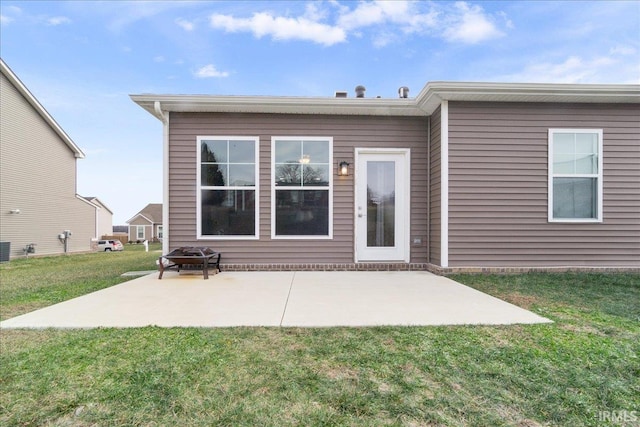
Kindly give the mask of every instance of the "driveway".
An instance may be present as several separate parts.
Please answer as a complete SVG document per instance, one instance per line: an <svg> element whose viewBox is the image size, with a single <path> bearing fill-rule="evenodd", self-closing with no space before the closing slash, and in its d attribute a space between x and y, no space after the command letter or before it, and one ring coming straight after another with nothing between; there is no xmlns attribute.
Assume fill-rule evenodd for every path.
<svg viewBox="0 0 640 427"><path fill-rule="evenodd" d="M426 272L222 272L204 280L201 275L186 275L168 271L160 281L155 273L1 322L0 328L63 328L140 327L154 325L164 327L212 327L257 326L308 327L398 325L452 325L475 324L493 325L547 323L551 321L533 313L443 277Z"/></svg>

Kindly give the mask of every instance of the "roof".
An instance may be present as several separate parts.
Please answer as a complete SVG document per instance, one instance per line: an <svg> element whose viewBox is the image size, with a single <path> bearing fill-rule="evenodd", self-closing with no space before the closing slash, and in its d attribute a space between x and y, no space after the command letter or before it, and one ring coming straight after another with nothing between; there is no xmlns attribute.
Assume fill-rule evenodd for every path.
<svg viewBox="0 0 640 427"><path fill-rule="evenodd" d="M151 223L158 224L162 224L162 204L154 203L150 203L130 219L125 222L130 224L136 217L140 216L146 219Z"/></svg>
<svg viewBox="0 0 640 427"><path fill-rule="evenodd" d="M106 209L109 213L113 214L113 211L104 204L101 200L94 196L81 196L88 201L98 205L98 207Z"/></svg>
<svg viewBox="0 0 640 427"><path fill-rule="evenodd" d="M291 114L371 115L390 116L430 116L443 101L531 102L578 103L640 103L640 85L596 84L485 83L461 82L429 82L415 98L356 98L308 97L239 96L191 95L166 95L150 94L130 95L131 99L154 116L163 121L163 111L176 112L272 113Z"/></svg>
<svg viewBox="0 0 640 427"><path fill-rule="evenodd" d="M0 71L22 95L36 111L54 131L71 150L74 154L76 158L84 158L85 154L81 150L47 111L1 58L0 59Z"/></svg>

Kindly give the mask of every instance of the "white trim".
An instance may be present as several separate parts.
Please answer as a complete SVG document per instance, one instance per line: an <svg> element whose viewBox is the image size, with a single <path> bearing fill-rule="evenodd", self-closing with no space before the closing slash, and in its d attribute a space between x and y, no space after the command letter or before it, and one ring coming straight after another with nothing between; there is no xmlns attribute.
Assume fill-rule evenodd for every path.
<svg viewBox="0 0 640 427"><path fill-rule="evenodd" d="M169 210L170 206L169 187L169 181L170 183L169 174L170 165L169 158L170 154L169 141L169 118L170 113L167 112L165 118L163 121L163 193L162 216L162 223L164 227L162 245L162 253L166 254L170 253L170 225Z"/></svg>
<svg viewBox="0 0 640 427"><path fill-rule="evenodd" d="M547 143L548 147L548 222L553 223L603 223L603 147L604 143L603 138L603 130L594 128L550 128L548 131L548 139ZM598 174L553 174L553 154L552 139L554 134L560 134L565 133L574 134L578 133L595 134L598 136ZM583 178L597 178L597 197L596 218L565 218L557 219L553 217L553 178L560 178L564 177Z"/></svg>
<svg viewBox="0 0 640 427"><path fill-rule="evenodd" d="M130 225L134 225L136 224L131 224L129 223L133 222L136 218L141 217L145 220L149 222L149 224L154 224L154 222L143 214L141 213L139 213L135 215L125 223L128 223Z"/></svg>
<svg viewBox="0 0 640 427"><path fill-rule="evenodd" d="M396 262L400 261L409 263L411 255L411 244L410 240L411 232L411 150L400 148L355 148L354 185L354 207L353 211L354 217L354 262L358 263L363 262ZM358 186L361 182L359 179L358 168L360 156L368 154L379 154L402 155L404 159L404 180L402 184L404 190L403 195L405 202L403 207L404 211L403 226L402 233L404 242L402 250L404 255L403 259L382 260L374 261L360 260L357 249L357 226L355 225L357 221L358 190Z"/></svg>
<svg viewBox="0 0 640 427"><path fill-rule="evenodd" d="M449 245L448 232L449 228L448 224L449 220L449 151L449 140L448 101L442 101L441 108L441 145L440 149L441 153L440 165L441 169L441 238L441 267L448 267L449 261Z"/></svg>
<svg viewBox="0 0 640 427"><path fill-rule="evenodd" d="M148 226L142 225L135 225L136 229L136 233L135 234L136 240L145 239L146 239L146 227ZM139 232L140 228L142 228L142 238L139 237L140 233ZM153 230L152 233L153 235Z"/></svg>
<svg viewBox="0 0 640 427"><path fill-rule="evenodd" d="M271 159L270 164L271 168L270 183L270 191L271 207L270 211L271 217L271 239L276 240L329 240L333 239L333 180L334 169L333 164L333 137L287 136L271 136ZM288 141L325 141L329 142L328 167L329 165L329 182L327 187L322 186L298 187L277 187L282 190L326 190L329 192L328 197L328 235L286 235L280 236L276 235L276 209L275 162L275 145L276 141Z"/></svg>
<svg viewBox="0 0 640 427"><path fill-rule="evenodd" d="M196 137L197 164L196 179L196 214L197 240L259 240L259 201L260 161L259 152L260 138L257 136L248 136L236 135L230 136L226 135L205 135ZM201 143L208 140L245 141L250 140L254 142L254 163L255 185L246 187L240 186L228 186L220 187L226 190L253 190L255 193L254 235L226 235L218 236L202 234L202 204L201 195L202 191L201 180Z"/></svg>

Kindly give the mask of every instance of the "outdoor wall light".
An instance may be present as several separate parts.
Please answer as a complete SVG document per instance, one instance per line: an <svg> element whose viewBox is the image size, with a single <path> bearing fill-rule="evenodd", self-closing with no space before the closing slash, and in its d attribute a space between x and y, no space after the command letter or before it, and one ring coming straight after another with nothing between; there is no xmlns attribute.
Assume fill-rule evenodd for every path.
<svg viewBox="0 0 640 427"><path fill-rule="evenodd" d="M21 210L20 212L20 209L11 209L10 212L12 214L20 214Z"/></svg>
<svg viewBox="0 0 640 427"><path fill-rule="evenodd" d="M345 161L343 161L339 163L338 175L341 176L348 176L349 172L349 163Z"/></svg>

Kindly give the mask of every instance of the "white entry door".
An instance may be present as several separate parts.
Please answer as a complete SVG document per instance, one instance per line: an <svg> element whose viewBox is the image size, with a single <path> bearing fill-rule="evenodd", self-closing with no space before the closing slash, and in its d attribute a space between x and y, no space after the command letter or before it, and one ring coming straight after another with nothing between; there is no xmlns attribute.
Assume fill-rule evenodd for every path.
<svg viewBox="0 0 640 427"><path fill-rule="evenodd" d="M375 149L357 149L355 174L356 192L355 215L356 228L355 239L356 261L400 261L409 262L409 187L410 165L409 150Z"/></svg>

